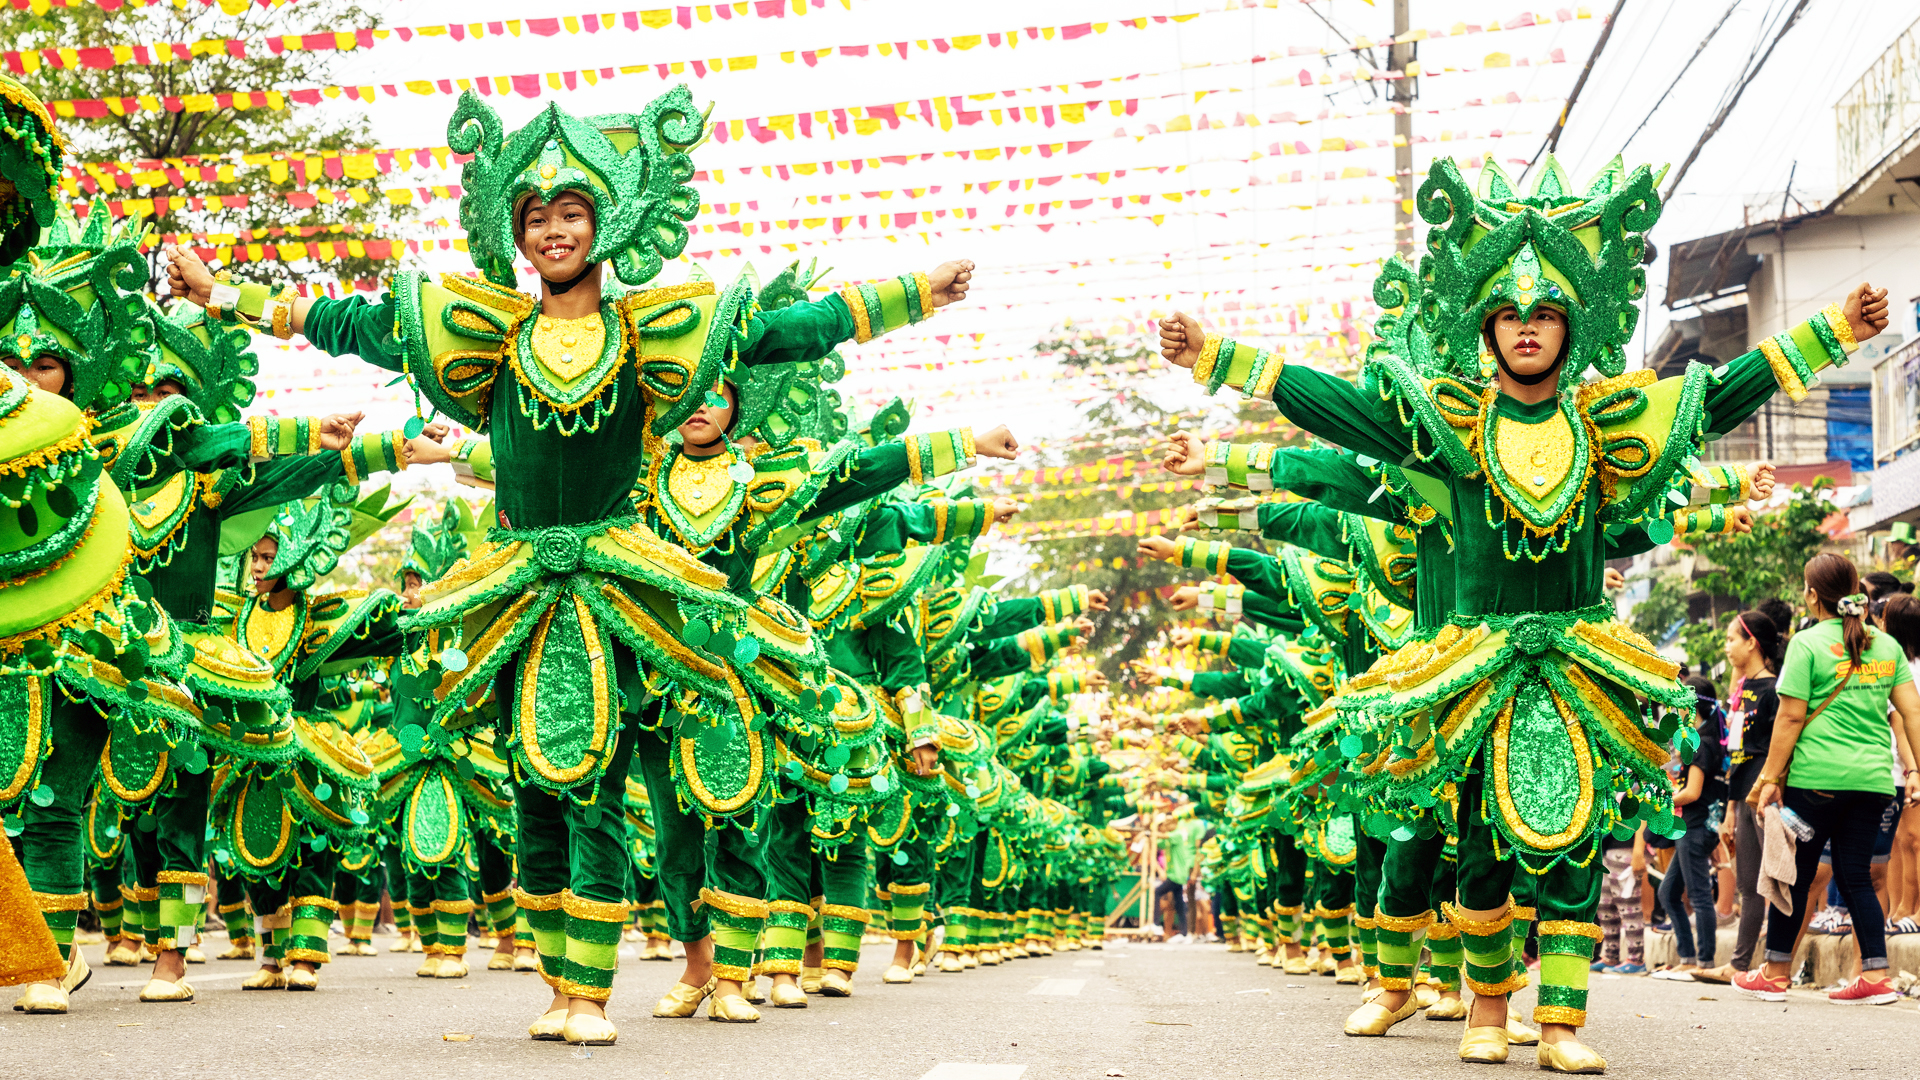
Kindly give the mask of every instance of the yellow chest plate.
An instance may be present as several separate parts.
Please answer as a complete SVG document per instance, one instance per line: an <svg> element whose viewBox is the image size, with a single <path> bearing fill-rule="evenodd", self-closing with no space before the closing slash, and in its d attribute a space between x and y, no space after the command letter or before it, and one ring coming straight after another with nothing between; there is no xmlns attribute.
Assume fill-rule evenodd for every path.
<svg viewBox="0 0 1920 1080"><path fill-rule="evenodd" d="M702 517L720 506L731 494L733 482L727 472L734 460L731 454L719 454L709 458L697 459L681 455L672 464L667 486L671 496L685 512L694 517Z"/></svg>
<svg viewBox="0 0 1920 1080"><path fill-rule="evenodd" d="M1545 499L1565 481L1571 468L1575 449L1573 432L1564 414L1557 411L1539 424L1524 424L1502 417L1495 417L1497 455L1500 466L1514 484L1534 499Z"/></svg>
<svg viewBox="0 0 1920 1080"><path fill-rule="evenodd" d="M285 656L297 623L298 615L297 604L275 611L263 603L254 606L248 615L243 631L244 643L252 652L273 662Z"/></svg>
<svg viewBox="0 0 1920 1080"><path fill-rule="evenodd" d="M579 319L563 320L540 315L531 336L538 361L562 381L571 381L585 374L600 361L605 345L605 325L600 315L596 313Z"/></svg>

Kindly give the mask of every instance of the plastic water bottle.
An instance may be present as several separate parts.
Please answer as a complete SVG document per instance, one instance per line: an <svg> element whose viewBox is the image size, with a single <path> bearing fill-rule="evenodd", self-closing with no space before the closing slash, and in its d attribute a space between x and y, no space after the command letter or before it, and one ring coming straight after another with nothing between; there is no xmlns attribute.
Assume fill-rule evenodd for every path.
<svg viewBox="0 0 1920 1080"><path fill-rule="evenodd" d="M1803 842L1811 840L1815 833L1814 828L1800 816L1784 805L1777 808L1782 823L1798 840Z"/></svg>

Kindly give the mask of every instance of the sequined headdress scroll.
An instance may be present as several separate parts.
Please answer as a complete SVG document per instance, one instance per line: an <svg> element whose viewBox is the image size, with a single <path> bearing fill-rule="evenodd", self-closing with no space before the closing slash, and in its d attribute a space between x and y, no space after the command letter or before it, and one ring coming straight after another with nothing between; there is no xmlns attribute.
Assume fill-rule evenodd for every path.
<svg viewBox="0 0 1920 1080"><path fill-rule="evenodd" d="M688 239L686 224L698 212L698 195L688 184L694 170L687 151L702 140L706 122L683 85L648 104L640 113L575 118L551 103L530 124L506 136L497 112L471 90L463 94L448 127L449 144L455 152L474 155L463 167L460 219L468 234L471 260L492 282L513 287L517 207L525 196L536 195L546 202L570 189L590 197L595 209L595 233L587 258L593 263L609 260L622 284L641 286L658 274L664 259L679 257Z"/></svg>

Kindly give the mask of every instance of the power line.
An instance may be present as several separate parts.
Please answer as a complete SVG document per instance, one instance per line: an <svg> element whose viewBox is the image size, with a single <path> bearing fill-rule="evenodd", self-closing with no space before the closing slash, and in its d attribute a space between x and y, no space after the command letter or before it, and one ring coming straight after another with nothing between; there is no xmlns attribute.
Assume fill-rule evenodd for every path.
<svg viewBox="0 0 1920 1080"><path fill-rule="evenodd" d="M1731 88L1731 92L1718 112L1703 132L1661 196L1663 202L1671 200L1680 183L1709 140L1714 136L1733 110L1746 88L1760 72L1778 44L1795 25L1811 0L1798 0L1756 63L1750 64L1738 84Z"/></svg>
<svg viewBox="0 0 1920 1080"><path fill-rule="evenodd" d="M1567 119L1590 75L1597 60L1607 44L1625 6L1627 0L1618 0L1575 85L1562 108L1559 117L1547 138L1529 163L1529 168L1538 161L1543 153L1556 149L1558 140L1565 128Z"/></svg>
<svg viewBox="0 0 1920 1080"><path fill-rule="evenodd" d="M1698 45L1695 52L1682 67L1673 80L1621 146L1622 152L1647 124L1659 109L1693 64L1701 55L1743 0L1732 0L1726 10Z"/></svg>

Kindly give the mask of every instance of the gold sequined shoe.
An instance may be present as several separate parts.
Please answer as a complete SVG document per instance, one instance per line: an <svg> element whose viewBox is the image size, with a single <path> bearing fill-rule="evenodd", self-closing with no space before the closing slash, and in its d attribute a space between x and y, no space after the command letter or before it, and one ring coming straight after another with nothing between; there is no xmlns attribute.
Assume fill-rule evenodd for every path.
<svg viewBox="0 0 1920 1080"><path fill-rule="evenodd" d="M436 978L441 961L441 957L438 953L426 955L415 974L418 978Z"/></svg>
<svg viewBox="0 0 1920 1080"><path fill-rule="evenodd" d="M530 951L523 952L516 951L512 963L512 970L519 972L535 972L539 970L539 962L536 954Z"/></svg>
<svg viewBox="0 0 1920 1080"><path fill-rule="evenodd" d="M138 958L138 962L143 964L154 962L158 957L157 952L151 948L151 946L143 943L139 949Z"/></svg>
<svg viewBox="0 0 1920 1080"><path fill-rule="evenodd" d="M353 942L343 951L345 955L370 957L379 955L379 951L370 940Z"/></svg>
<svg viewBox="0 0 1920 1080"><path fill-rule="evenodd" d="M70 994L80 989L90 980L92 972L79 948L72 948L70 955L70 960L67 972L61 981L61 989Z"/></svg>
<svg viewBox="0 0 1920 1080"><path fill-rule="evenodd" d="M755 1005L764 1003L767 999L766 993L761 987L759 977L751 977L742 984L742 997L749 1003Z"/></svg>
<svg viewBox="0 0 1920 1080"><path fill-rule="evenodd" d="M469 973L469 967L462 957L445 955L440 958L439 966L435 971L433 977L439 979L456 979L466 977Z"/></svg>
<svg viewBox="0 0 1920 1080"><path fill-rule="evenodd" d="M982 951L979 955L979 963L984 966L997 966L1003 962L1003 956L999 950L990 949Z"/></svg>
<svg viewBox="0 0 1920 1080"><path fill-rule="evenodd" d="M1334 954L1329 951L1322 953L1315 966L1315 973L1323 977L1336 975L1338 970L1338 963Z"/></svg>
<svg viewBox="0 0 1920 1080"><path fill-rule="evenodd" d="M1432 1021L1462 1021L1467 1018L1468 1012L1466 1002L1460 998L1448 998L1442 997L1439 1001L1425 1010L1425 1019Z"/></svg>
<svg viewBox="0 0 1920 1080"><path fill-rule="evenodd" d="M568 1015L561 1034L567 1043L577 1045L613 1045L617 1038L617 1029L612 1022L604 1018L583 1013Z"/></svg>
<svg viewBox="0 0 1920 1080"><path fill-rule="evenodd" d="M140 992L138 999L143 1002L191 1002L194 997L194 991L184 978L174 982L153 977Z"/></svg>
<svg viewBox="0 0 1920 1080"><path fill-rule="evenodd" d="M59 986L35 983L27 986L13 1006L15 1010L30 1014L65 1014L68 1010L69 994Z"/></svg>
<svg viewBox="0 0 1920 1080"><path fill-rule="evenodd" d="M1414 1015L1419 1010L1410 996L1400 1010L1390 1010L1377 1001L1364 1004L1347 1018L1344 1031L1347 1035L1358 1037L1374 1037L1383 1036L1395 1025Z"/></svg>
<svg viewBox="0 0 1920 1080"><path fill-rule="evenodd" d="M1420 984L1413 988L1413 997L1421 1009L1427 1009L1437 1005L1440 1000L1439 992L1432 987L1424 984Z"/></svg>
<svg viewBox="0 0 1920 1080"><path fill-rule="evenodd" d="M1308 975L1312 973L1312 967L1307 956L1287 956L1280 963L1284 974L1291 975Z"/></svg>
<svg viewBox="0 0 1920 1080"><path fill-rule="evenodd" d="M135 966L139 961L139 953L123 940L107 952L104 963L109 966Z"/></svg>
<svg viewBox="0 0 1920 1080"><path fill-rule="evenodd" d="M411 935L402 935L389 947L388 951L395 953L403 953L411 951L414 940Z"/></svg>
<svg viewBox="0 0 1920 1080"><path fill-rule="evenodd" d="M915 980L912 970L902 965L895 964L889 966L883 974L882 979L883 983L892 984L910 984Z"/></svg>
<svg viewBox="0 0 1920 1080"><path fill-rule="evenodd" d="M822 969L815 967L803 967L799 979L799 986L803 993L812 994L822 993Z"/></svg>
<svg viewBox="0 0 1920 1080"><path fill-rule="evenodd" d="M424 952L424 946L422 941L417 938L409 939L409 947L407 951L414 953L420 953Z"/></svg>
<svg viewBox="0 0 1920 1080"><path fill-rule="evenodd" d="M943 973L956 973L964 970L965 965L957 953L943 952L936 958L935 967Z"/></svg>
<svg viewBox="0 0 1920 1080"><path fill-rule="evenodd" d="M850 973L837 968L825 970L822 975L820 992L823 996L834 997L850 997L854 993Z"/></svg>
<svg viewBox="0 0 1920 1080"><path fill-rule="evenodd" d="M1257 964L1264 966L1271 966L1274 959L1273 953L1263 945L1253 951L1255 952L1254 959Z"/></svg>
<svg viewBox="0 0 1920 1080"><path fill-rule="evenodd" d="M264 968L258 969L241 983L241 990L270 990L285 989L288 984L284 970Z"/></svg>
<svg viewBox="0 0 1920 1080"><path fill-rule="evenodd" d="M567 1007L563 1006L542 1014L528 1028L530 1038L537 1041L561 1041L564 1037L564 1031L569 1014Z"/></svg>
<svg viewBox="0 0 1920 1080"><path fill-rule="evenodd" d="M1503 1064L1509 1059L1509 1045L1505 1028L1500 1026L1468 1027L1464 1032L1458 1051L1459 1059L1464 1062L1494 1064Z"/></svg>
<svg viewBox="0 0 1920 1080"><path fill-rule="evenodd" d="M194 946L188 946L183 951L184 962L188 964L207 964L207 958L202 950Z"/></svg>
<svg viewBox="0 0 1920 1080"><path fill-rule="evenodd" d="M708 1006L708 1019L711 1021L733 1023L755 1023L761 1018L759 1012L741 995L714 996Z"/></svg>
<svg viewBox="0 0 1920 1080"><path fill-rule="evenodd" d="M1364 984L1367 980L1363 967L1357 964L1353 964L1337 970L1335 979L1336 984L1347 985L1353 985Z"/></svg>
<svg viewBox="0 0 1920 1080"><path fill-rule="evenodd" d="M514 959L511 954L496 950L490 957L486 966L486 970L514 970Z"/></svg>
<svg viewBox="0 0 1920 1080"><path fill-rule="evenodd" d="M1001 955L1003 959L1022 959L1030 957L1032 953L1018 943L1007 948Z"/></svg>
<svg viewBox="0 0 1920 1080"><path fill-rule="evenodd" d="M1363 989L1362 999L1362 1003L1365 1004L1373 1001L1386 992L1385 988L1381 986L1374 986Z"/></svg>
<svg viewBox="0 0 1920 1080"><path fill-rule="evenodd" d="M771 989L770 998L773 1008L808 1008L807 995L798 985L784 983L774 983Z"/></svg>
<svg viewBox="0 0 1920 1080"><path fill-rule="evenodd" d="M296 967L286 970L286 988L290 991L312 991L317 990L317 972Z"/></svg>
<svg viewBox="0 0 1920 1080"><path fill-rule="evenodd" d="M970 951L962 955L961 960L963 969L974 969L980 966L980 963L977 952Z"/></svg>
<svg viewBox="0 0 1920 1080"><path fill-rule="evenodd" d="M237 943L231 943L227 949L218 954L216 958L224 960L250 960L255 959L255 949L251 942L244 942Z"/></svg>
<svg viewBox="0 0 1920 1080"><path fill-rule="evenodd" d="M1516 1010L1509 1008L1506 1027L1509 1043L1513 1045L1535 1045L1539 1043L1541 1033L1525 1024L1521 1014Z"/></svg>
<svg viewBox="0 0 1920 1080"><path fill-rule="evenodd" d="M916 978L925 975L927 968L927 964L924 957L915 962L912 966L911 971Z"/></svg>
<svg viewBox="0 0 1920 1080"><path fill-rule="evenodd" d="M1566 1040L1558 1043L1542 1044L1537 1048L1537 1058L1539 1069L1569 1074L1601 1074L1605 1072L1606 1062L1604 1058L1589 1047L1575 1040Z"/></svg>
<svg viewBox="0 0 1920 1080"><path fill-rule="evenodd" d="M652 1015L658 1018L687 1018L696 1014L700 1004L714 991L715 981L711 979L702 986L697 987L677 981L657 1003Z"/></svg>

